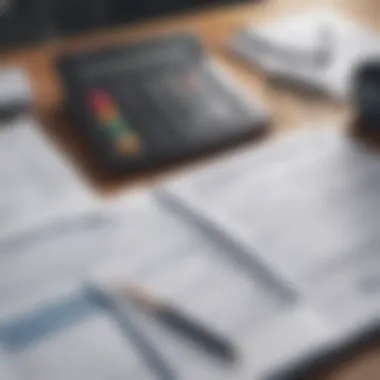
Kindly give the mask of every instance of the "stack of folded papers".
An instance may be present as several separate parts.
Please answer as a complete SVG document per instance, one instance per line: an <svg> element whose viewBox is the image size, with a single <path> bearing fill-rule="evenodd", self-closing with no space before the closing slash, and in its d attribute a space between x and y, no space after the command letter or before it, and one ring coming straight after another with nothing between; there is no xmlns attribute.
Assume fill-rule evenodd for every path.
<svg viewBox="0 0 380 380"><path fill-rule="evenodd" d="M380 40L378 36L357 22L351 20L332 8L317 8L284 17L261 26L253 25L247 25L238 30L229 42L228 48L236 55L245 60L250 64L259 67L268 73L273 78L283 80L291 84L320 92L339 100L345 99L349 96L351 87L351 80L357 66L363 61L380 53Z"/></svg>

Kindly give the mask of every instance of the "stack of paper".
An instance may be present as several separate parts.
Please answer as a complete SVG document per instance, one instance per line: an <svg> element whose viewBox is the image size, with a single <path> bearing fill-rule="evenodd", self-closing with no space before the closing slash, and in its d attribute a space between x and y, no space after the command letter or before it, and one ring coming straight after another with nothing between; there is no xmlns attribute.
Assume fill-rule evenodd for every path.
<svg viewBox="0 0 380 380"><path fill-rule="evenodd" d="M380 159L377 154L346 137L339 131L326 128L306 131L253 153L248 151L172 182L162 190L162 198L183 214L184 208L204 224L212 226L216 233L233 238L236 243L242 246L241 251L269 268L298 294L312 302L337 329L352 329L370 323L379 316L380 308L376 300L377 294L376 287L366 291L364 283L377 283L375 279L380 277L378 248L380 244L377 228L380 212L379 196L380 192Z"/></svg>
<svg viewBox="0 0 380 380"><path fill-rule="evenodd" d="M32 233L21 239L8 241L0 258L0 371L9 371L15 380L63 378L99 379L110 378L226 380L264 379L281 369L295 366L329 351L334 352L356 334L373 325L379 317L378 297L380 273L379 239L376 232L379 219L380 163L378 156L334 129L320 128L306 130L253 151L246 150L171 181L152 191L135 194L106 203L80 218ZM234 366L218 361L135 307L110 286L119 281L133 284L170 303L233 342L241 355ZM88 290L95 286L110 295L111 305L98 303Z"/></svg>
<svg viewBox="0 0 380 380"><path fill-rule="evenodd" d="M38 378L42 380L57 376L90 379L102 379L111 375L118 379L135 373L143 379L152 374L158 378L166 378L159 369L154 371L147 364L148 353L140 348L119 326L112 313L99 310L85 294L88 283L104 284L119 279L133 282L201 320L206 325L231 338L241 351L241 357L236 366L230 367L216 361L191 344L176 337L149 318L131 310L127 303L119 301L125 310L124 318L129 322L131 313L136 322L130 329L143 332L176 375L173 379L197 378L206 380L227 378L246 379L261 375L278 364L329 341L331 334L316 314L293 301L278 281L273 281L271 273L260 268L247 267L233 256L234 250L185 218L170 211L150 194L146 193L122 199L106 206L91 223L78 222L65 230L48 230L44 236L40 234L31 241L17 242L1 259L0 272L0 339L8 366L13 369L17 380ZM267 325L277 329L276 337L263 334ZM287 341L287 350L279 349L276 357L272 350ZM254 351L259 360L251 360L249 353ZM87 365L95 360L96 366ZM264 342L268 350L262 350Z"/></svg>
<svg viewBox="0 0 380 380"><path fill-rule="evenodd" d="M359 24L348 19L343 15L331 8L317 8L274 21L261 27L255 25L243 27L232 39L229 43L230 50L254 66L258 66L275 78L316 90L338 99L345 99L349 96L352 84L352 78L358 65L366 59L377 56L380 52L380 46L379 37Z"/></svg>
<svg viewBox="0 0 380 380"><path fill-rule="evenodd" d="M73 219L71 223L58 224L56 228L48 228L23 240L8 242L7 250L0 258L0 341L3 351L0 359L6 369L12 370L15 380L34 379L40 380L76 378L87 379L123 379L127 378L150 379L158 378L154 371L146 365L144 356L139 353L132 339L125 336L112 316L92 301L86 289L89 268L101 259L127 257L139 267L153 263L152 246L146 238L147 232L156 242L162 233L162 228L165 224L165 217L160 218L160 209L156 214L149 196L143 195L129 198L125 208L123 200L114 207L110 205L81 219ZM169 248L170 238L162 239L162 252ZM154 231L157 225L161 227L161 231ZM135 329L131 323L130 330Z"/></svg>

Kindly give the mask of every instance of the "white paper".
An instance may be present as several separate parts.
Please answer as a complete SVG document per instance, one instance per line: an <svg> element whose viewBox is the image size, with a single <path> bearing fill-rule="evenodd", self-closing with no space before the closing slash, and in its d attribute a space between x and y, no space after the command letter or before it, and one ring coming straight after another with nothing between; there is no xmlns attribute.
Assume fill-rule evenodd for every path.
<svg viewBox="0 0 380 380"><path fill-rule="evenodd" d="M303 12L280 19L260 27L254 26L249 26L238 34L230 43L230 49L254 64L258 65L270 74L276 77L322 91L335 98L345 99L350 95L353 75L357 66L366 59L377 56L380 51L380 39L374 33L331 8L324 7ZM298 51L307 54L315 54L323 45L323 38L326 42L327 50L331 50L331 61L324 65L297 64L294 60L287 62L271 54L261 52L253 44L250 48L250 36L257 36L268 43L281 48L285 51Z"/></svg>
<svg viewBox="0 0 380 380"><path fill-rule="evenodd" d="M80 291L90 281L106 288L119 281L134 284L169 302L234 342L242 353L242 359L235 367L227 368L141 314L140 325L183 379L260 379L265 374L337 344L374 321L380 311L376 303L379 260L377 231L379 210L380 168L378 156L336 130L325 128L311 128L271 143L254 151L247 149L175 179L152 192L142 192L108 202L94 212L18 240L2 244L4 251L0 258L0 326L20 315L27 314L44 303L62 299ZM80 373L84 380L100 375L133 378L135 371L144 380L146 367L128 366L121 360L129 346L109 317L93 317L51 336L30 349L12 355L11 369L17 368L17 380L24 380L28 371L32 375L40 370L47 380L55 368L68 368L61 373L74 378ZM98 361L98 355L103 356L95 372L85 366L88 360ZM94 343L103 341L112 348L100 348ZM114 350L116 356L108 362L106 353ZM60 357L64 351L71 351L65 358Z"/></svg>
<svg viewBox="0 0 380 380"><path fill-rule="evenodd" d="M88 281L102 287L108 292L114 291L115 297L120 296L117 286L132 284L173 305L180 310L198 320L212 330L234 342L242 356L242 361L231 367L220 362L163 326L153 318L140 313L139 323L145 333L179 374L179 380L194 379L205 380L234 378L243 380L255 377L259 370L250 364L253 360L248 360L249 352L245 348L248 343L247 336L251 337L275 318L293 313L293 306L297 309L302 306L291 304L282 294L282 289L278 289L258 267L255 271L235 261L223 243L196 225L174 213L162 213L162 206L153 198L141 198L128 206L132 209L140 207L149 217L147 228L152 232L158 233L162 237L151 244L146 236L134 237L135 242L141 239L138 250L125 248L129 254L117 258L107 257L88 272ZM323 324L319 317L311 312L313 318L305 315L305 319L299 317L310 329L314 329L314 319L318 320L320 324L317 330L311 332L312 337L306 337L302 332L303 349L307 346L307 342L317 336L323 341L329 328L321 335L319 331ZM290 341L283 353L285 363L288 355L299 354L299 350L293 353ZM291 325L297 335L298 319ZM268 362L273 347L268 346L267 357ZM137 223L143 223L142 214L136 219ZM290 335L289 324L283 329ZM129 245L126 240L125 247Z"/></svg>
<svg viewBox="0 0 380 380"><path fill-rule="evenodd" d="M311 300L321 314L325 315L328 319L332 321L335 328L345 331L348 335L353 335L358 331L363 330L379 323L380 318L380 303L378 302L380 291L380 257L378 250L375 246L370 250L363 249L361 253L343 262L336 263L330 267L325 267L325 273L316 275L309 279L309 286L307 290Z"/></svg>
<svg viewBox="0 0 380 380"><path fill-rule="evenodd" d="M237 361L232 365L219 360L203 350L195 344L190 342L159 322L154 317L141 312L137 314L140 325L155 346L160 348L160 352L174 368L178 375L178 379L221 380L234 379L238 380L261 379L275 371L284 368L332 346L339 337L338 332L331 330L325 319L310 309L304 308L301 304L274 310L264 318L258 319L254 314L260 306L241 305L236 311L232 305L227 313L218 311L213 302L213 297L208 297L209 306L207 315L213 319L208 322L206 314L200 316L205 306L198 302L192 310L175 303L179 310L185 310L191 317L196 318L211 330L229 339L234 344L237 354ZM241 321L229 330L221 327L220 322L227 318L232 322L234 313L240 314ZM229 296L225 295L225 304L228 304Z"/></svg>
<svg viewBox="0 0 380 380"><path fill-rule="evenodd" d="M0 109L2 106L5 110L7 107L18 106L28 106L32 97L32 93L30 83L25 72L17 68L9 67L2 67L0 70L0 81L1 85L0 90Z"/></svg>
<svg viewBox="0 0 380 380"><path fill-rule="evenodd" d="M14 375L13 369L10 363L9 364L9 359L5 352L4 352L0 348L0 377L1 379L12 380L17 380L17 379Z"/></svg>
<svg viewBox="0 0 380 380"><path fill-rule="evenodd" d="M340 131L327 128L321 128L302 131L254 152L247 151L237 155L230 161L220 162L171 182L162 191L162 198L175 209L181 208L183 213L187 212L200 221L217 227L220 233L233 239L242 246L243 253L257 260L309 301L314 300L323 314L337 326L347 324L351 327L371 322L378 311L371 296L345 290L355 288L360 279L370 275L370 269L378 259L380 240L378 233L380 206L378 199L380 192L380 159L378 155L346 136ZM347 306L346 312L340 314L333 310L335 301L340 298L342 307ZM363 260L359 267L355 260Z"/></svg>
<svg viewBox="0 0 380 380"><path fill-rule="evenodd" d="M160 259L155 257L152 248L156 247L160 252L172 252L170 248L181 249L190 242L183 243L183 238L187 233L187 229L181 227L181 221L176 225L177 216L170 217L163 209L158 206L148 193L143 192L132 196L106 204L103 209L72 220L44 230L40 232L2 245L3 253L0 257L0 315L5 314L9 315L34 304L42 296L47 298L54 296L57 286L65 287L68 282L76 283L83 280L83 276L89 268L106 258L110 260L125 257L130 265L136 269L159 263ZM171 222L173 234L168 233L167 226Z"/></svg>
<svg viewBox="0 0 380 380"><path fill-rule="evenodd" d="M241 372L242 379L267 379L271 374L276 373L291 366L295 366L298 364L303 364L303 360L307 360L311 357L317 357L319 353L335 345L335 343L339 338L339 330L334 330L323 317L306 307L300 305L284 313L275 315L268 323L256 331L247 331L242 338L242 345L245 354Z"/></svg>
<svg viewBox="0 0 380 380"><path fill-rule="evenodd" d="M111 318L99 313L61 332L55 334L41 342L21 351L9 353L7 357L13 370L15 380L48 380L55 379L60 380L73 379L94 380L113 379L117 380L132 379L139 379L144 380L157 378L149 370L142 359L136 352L132 343L121 334Z"/></svg>
<svg viewBox="0 0 380 380"><path fill-rule="evenodd" d="M254 328L244 330L243 351L259 359L248 361L242 370L242 378L249 378L249 374L263 374L314 356L323 351L342 346L357 334L378 323L380 312L377 300L380 289L380 265L378 228L380 211L380 157L374 152L337 129L313 127L280 139L254 151L249 149L172 180L158 192L160 199L182 216L189 215L194 222L209 228L223 239L233 241L240 250L229 251L240 262L242 253L248 256L269 274L295 294L293 313L303 310L319 325L320 331L308 325L308 318L290 317L287 322L286 312L277 312L278 326L290 325L276 334L276 323L269 319L260 328L261 339ZM303 324L307 334L300 333ZM232 378L240 378L236 373Z"/></svg>
<svg viewBox="0 0 380 380"><path fill-rule="evenodd" d="M282 296L282 291L275 286L258 267L255 272L233 259L233 253L220 241L189 220L178 218L173 213L166 215L165 224L157 224L152 230L161 231L161 239L157 239L152 247L145 239L140 243L150 250L150 258L146 257L142 248L138 251L129 250L129 255L121 256L117 259L109 258L99 262L88 274L88 281L112 293L117 297L121 295L117 289L120 284L132 284L173 305L180 310L198 320L210 329L232 341L236 345L240 358L236 365L230 366L222 363L163 326L154 318L141 313L138 319L142 329L178 373L179 379L220 380L233 378L238 380L261 379L265 373L298 358L325 345L329 345L335 336L322 316L305 307L300 299L293 303ZM162 207L151 198L149 200L141 198L141 202L147 203L151 221L155 220L154 213ZM254 350L260 351L257 360L249 354ZM142 258L135 260L142 253L146 262L142 264ZM271 363L273 350L276 350L276 356ZM270 333L275 326L274 334ZM161 241L166 242L163 247ZM266 332L266 339L262 331ZM119 298L121 305L123 300Z"/></svg>
<svg viewBox="0 0 380 380"><path fill-rule="evenodd" d="M84 185L76 174L74 169L64 160L39 129L38 124L29 117L24 117L12 122L0 125L0 241L9 238L20 236L52 222L80 215L94 208L95 202L91 193Z"/></svg>
<svg viewBox="0 0 380 380"><path fill-rule="evenodd" d="M87 284L89 269L107 260L113 261L124 258L138 274L159 265L162 256L168 259L176 252L191 244L187 231L179 220L177 228L177 216L167 214L147 192L109 202L96 214L48 229L24 240L14 241L2 246L8 248L0 258L0 342L5 339L1 329L19 320L28 320L29 316L44 314L44 310L55 307L84 292ZM16 368L16 380L61 378L102 379L123 379L127 378L145 379L156 378L143 360L134 343L127 338L119 328L111 313L104 311L105 315L94 315L92 311L85 321L81 316L78 320L45 335L30 344L7 353L6 367ZM175 234L168 233L167 227Z"/></svg>
<svg viewBox="0 0 380 380"><path fill-rule="evenodd" d="M307 12L297 13L266 24L259 28L251 27L251 30L274 46L278 46L287 49L298 51L303 51L313 53L321 47L325 41L323 39L323 32L330 27L329 19L333 13L328 8L323 8Z"/></svg>
<svg viewBox="0 0 380 380"><path fill-rule="evenodd" d="M101 282L125 281L135 283L147 289L151 289L158 295L203 318L207 322L214 324L213 315L220 314L220 328L227 330L239 325L244 319L248 320L265 314L283 303L281 291L266 281L265 275L261 278L259 269L255 278L251 270L233 260L222 243L187 221L172 212L165 212L163 207L155 198L145 198L145 207L140 210L146 213L146 221L140 219L140 228L144 231L143 235L131 237L128 241L126 238L120 247L120 251L129 253L107 256L89 272L90 277ZM138 218L134 224L138 229ZM160 238L150 239L157 234ZM250 313L244 316L243 310Z"/></svg>
<svg viewBox="0 0 380 380"><path fill-rule="evenodd" d="M95 219L83 220L56 230L48 229L45 234L36 236L33 240L9 244L7 253L0 258L0 327L34 313L47 305L67 299L84 289L83 285L96 279L132 281L188 312L227 336L233 336L243 329L255 328L274 312L287 306L275 288L233 261L220 244L174 213L168 212L150 193L143 193L109 202ZM51 334L27 348L10 354L10 362L17 371L17 380L32 379L48 379L53 376L89 379L95 378L146 378L146 368L130 364L132 356L121 332L111 326L112 317L91 316L88 320L81 321ZM170 337L163 336L163 340L153 340L167 355L169 361L183 374L187 374L192 364L185 355L178 364L171 355ZM200 377L209 380L205 375L211 372L225 376L229 372L204 358L198 362ZM185 345L178 353L190 351L196 360L200 354ZM154 326L141 323L148 334ZM95 366L89 366L90 361L96 361ZM205 363L202 371L200 362Z"/></svg>

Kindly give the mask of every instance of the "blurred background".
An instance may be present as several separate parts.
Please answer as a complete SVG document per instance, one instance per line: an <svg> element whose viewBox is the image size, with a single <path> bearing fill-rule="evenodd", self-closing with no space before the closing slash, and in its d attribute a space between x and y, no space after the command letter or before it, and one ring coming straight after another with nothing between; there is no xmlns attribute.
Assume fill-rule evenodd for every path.
<svg viewBox="0 0 380 380"><path fill-rule="evenodd" d="M380 4L375 0L138 0L0 0L0 380L19 380L144 378L158 378L170 380L194 377L186 357L199 359L199 380L240 378L277 379L380 380L378 329L379 301L375 290L369 298L351 303L351 285L373 268L370 286L378 284L378 199L380 100ZM130 353L118 339L126 334L123 326L115 332L105 323L81 326L83 316L89 321L95 313L84 290L90 268L108 269L109 260L114 268L131 266L125 277L148 284L148 293L127 289L130 298L182 336L174 345L166 344L166 335L157 331L137 312L138 328L131 335L154 337L153 347L135 340ZM231 347L245 343L245 359L255 364L256 374L239 372L239 367L212 366L199 345L227 361L236 353ZM122 326L133 307L118 293L115 312L113 295L100 305ZM312 301L332 309L325 315L307 308L304 318L301 292L313 292ZM230 331L233 318L246 321L246 338ZM248 319L257 312L269 326L260 330ZM183 336L199 344L194 351L182 347ZM270 250L256 253L256 233ZM294 318L285 312L289 304L302 305ZM265 364L279 377L261 376ZM234 260L246 269L241 279L236 273ZM362 322L366 334L353 334ZM301 274L295 273L306 263L311 267ZM137 351L145 360L132 361ZM231 263L221 252L233 253ZM229 302L236 300L236 304L227 313ZM326 291L322 296L313 281ZM170 371L177 363L179 375ZM255 285L246 287L249 276ZM342 339L352 334L357 340ZM99 360L99 367L87 372ZM44 344L29 344L41 340Z"/></svg>

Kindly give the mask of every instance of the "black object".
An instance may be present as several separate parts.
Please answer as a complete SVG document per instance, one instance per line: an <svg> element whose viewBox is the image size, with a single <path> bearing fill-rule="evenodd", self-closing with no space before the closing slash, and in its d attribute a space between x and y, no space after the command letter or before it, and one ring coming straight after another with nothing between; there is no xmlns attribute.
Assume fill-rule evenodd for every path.
<svg viewBox="0 0 380 380"><path fill-rule="evenodd" d="M95 0L54 0L55 2L53 10L53 19L55 23L55 35L63 35L86 31L105 26L112 25L112 7L113 1ZM130 1L126 1L126 3L131 3Z"/></svg>
<svg viewBox="0 0 380 380"><path fill-rule="evenodd" d="M86 31L107 26L113 26L138 20L187 11L187 10L231 3L245 2L250 0L140 0L136 1L120 0L0 0L0 47L8 48L29 42L41 41L54 37Z"/></svg>
<svg viewBox="0 0 380 380"><path fill-rule="evenodd" d="M264 112L246 99L231 81L215 67L205 55L199 42L190 35L179 35L82 54L65 56L59 59L58 66L61 74L69 108L79 128L83 131L99 162L111 171L133 170L151 167L183 158L200 154L265 131L268 120Z"/></svg>
<svg viewBox="0 0 380 380"><path fill-rule="evenodd" d="M380 58L378 59L365 62L359 67L355 75L354 82L353 97L354 95L354 105L356 109L356 120L362 128L369 129L374 129L380 132Z"/></svg>
<svg viewBox="0 0 380 380"><path fill-rule="evenodd" d="M49 22L51 15L48 14L48 9L44 7L44 0L0 0L0 46L5 47L9 47L19 43L33 41L42 39L49 28L45 22Z"/></svg>

